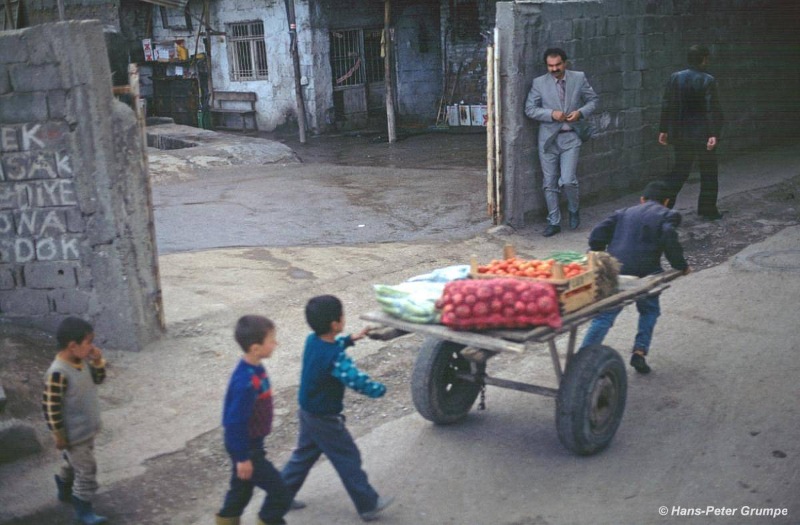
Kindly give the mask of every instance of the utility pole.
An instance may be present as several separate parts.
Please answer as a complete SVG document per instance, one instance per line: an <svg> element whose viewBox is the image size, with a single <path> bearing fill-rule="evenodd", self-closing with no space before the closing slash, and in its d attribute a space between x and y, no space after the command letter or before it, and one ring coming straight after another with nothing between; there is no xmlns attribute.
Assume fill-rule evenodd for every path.
<svg viewBox="0 0 800 525"><path fill-rule="evenodd" d="M293 62L298 125L299 127L299 139L302 144L306 144L306 117L305 106L302 93L301 76L299 59L296 22L294 0L285 0L285 3L289 27L290 41L290 50Z"/></svg>
<svg viewBox="0 0 800 525"><path fill-rule="evenodd" d="M394 95L392 71L391 62L392 38L390 24L391 26L391 0L385 0L384 35L384 63L385 83L386 103L388 136L388 142L393 144L396 140Z"/></svg>

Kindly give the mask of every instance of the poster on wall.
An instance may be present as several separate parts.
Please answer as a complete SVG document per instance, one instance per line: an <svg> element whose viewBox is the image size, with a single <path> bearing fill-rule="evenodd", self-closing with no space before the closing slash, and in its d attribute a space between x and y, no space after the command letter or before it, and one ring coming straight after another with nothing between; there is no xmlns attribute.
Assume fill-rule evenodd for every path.
<svg viewBox="0 0 800 525"><path fill-rule="evenodd" d="M152 39L143 39L142 41L144 56L145 61L153 61L154 57L152 43Z"/></svg>

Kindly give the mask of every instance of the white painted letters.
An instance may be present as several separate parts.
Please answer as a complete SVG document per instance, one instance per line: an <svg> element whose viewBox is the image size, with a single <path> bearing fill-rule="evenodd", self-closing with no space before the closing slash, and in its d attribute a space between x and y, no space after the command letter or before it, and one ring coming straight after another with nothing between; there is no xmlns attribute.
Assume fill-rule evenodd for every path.
<svg viewBox="0 0 800 525"><path fill-rule="evenodd" d="M22 149L25 151L30 151L32 143L36 143L38 148L44 148L45 145L44 142L37 137L36 134L41 126L39 123L34 125L27 125L23 126L22 131Z"/></svg>

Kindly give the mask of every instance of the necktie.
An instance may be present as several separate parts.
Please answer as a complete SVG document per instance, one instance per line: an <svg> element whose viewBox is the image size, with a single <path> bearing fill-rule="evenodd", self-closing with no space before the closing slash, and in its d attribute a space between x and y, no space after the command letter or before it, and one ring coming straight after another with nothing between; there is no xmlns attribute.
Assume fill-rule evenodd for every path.
<svg viewBox="0 0 800 525"><path fill-rule="evenodd" d="M557 80L557 85L560 101L563 109L567 109L565 107L565 79L561 79ZM564 123L561 127L561 131L568 131L572 129L568 124Z"/></svg>

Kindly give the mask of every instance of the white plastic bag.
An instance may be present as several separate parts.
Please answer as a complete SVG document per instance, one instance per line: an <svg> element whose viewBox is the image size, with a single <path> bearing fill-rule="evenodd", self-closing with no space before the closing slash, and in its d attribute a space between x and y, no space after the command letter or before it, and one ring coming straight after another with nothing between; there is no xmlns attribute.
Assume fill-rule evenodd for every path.
<svg viewBox="0 0 800 525"><path fill-rule="evenodd" d="M410 322L428 324L438 323L440 319L440 313L436 308L435 304L442 295L445 283L440 283L421 281L419 282L406 282L396 285L386 285L378 284L374 285L377 299L383 311L391 315Z"/></svg>

